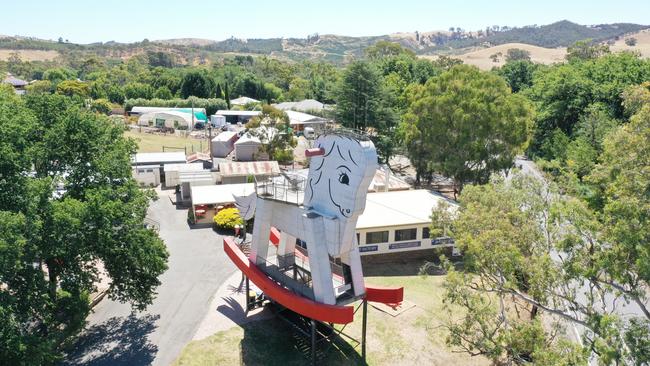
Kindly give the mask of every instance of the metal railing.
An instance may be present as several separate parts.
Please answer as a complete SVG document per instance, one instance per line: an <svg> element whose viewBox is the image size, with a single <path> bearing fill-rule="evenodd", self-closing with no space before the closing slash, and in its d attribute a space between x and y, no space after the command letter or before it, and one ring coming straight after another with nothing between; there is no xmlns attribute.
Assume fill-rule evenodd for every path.
<svg viewBox="0 0 650 366"><path fill-rule="evenodd" d="M255 190L258 197L265 199L270 199L294 204L298 205L302 204L303 199L306 186L306 179L303 177L296 174L286 173L282 173L282 175L274 177L267 177L260 179L255 178Z"/></svg>

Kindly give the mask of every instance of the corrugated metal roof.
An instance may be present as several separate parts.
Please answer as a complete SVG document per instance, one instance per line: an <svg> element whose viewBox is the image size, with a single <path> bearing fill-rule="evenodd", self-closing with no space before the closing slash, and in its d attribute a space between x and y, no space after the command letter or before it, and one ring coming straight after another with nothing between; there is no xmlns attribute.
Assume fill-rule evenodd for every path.
<svg viewBox="0 0 650 366"><path fill-rule="evenodd" d="M430 216L433 208L438 206L441 202L446 201L450 203L450 210L457 210L458 205L442 196L433 192L424 189L414 190L372 193L368 193L364 213L359 216L357 223L357 229L379 228L386 227L413 225L430 224L431 220Z"/></svg>
<svg viewBox="0 0 650 366"><path fill-rule="evenodd" d="M382 168L378 168L376 171L369 189L371 191L381 191L385 189L386 179L386 171ZM407 190L411 188L411 187L408 183L389 172L388 187L388 191Z"/></svg>
<svg viewBox="0 0 650 366"><path fill-rule="evenodd" d="M8 75L3 81L3 82L11 85L14 87L23 87L29 84L28 83L26 80L19 79L11 75Z"/></svg>
<svg viewBox="0 0 650 366"><path fill-rule="evenodd" d="M187 158L187 162L189 163L193 163L197 161L211 161L211 158L209 154L200 152L195 152L197 153L190 154Z"/></svg>
<svg viewBox="0 0 650 366"><path fill-rule="evenodd" d="M277 161L256 161L254 162L238 162L218 163L219 171L222 177L230 177L256 175L276 175L280 174L279 166Z"/></svg>
<svg viewBox="0 0 650 366"><path fill-rule="evenodd" d="M275 104L274 107L280 110L284 110L285 111L289 110L300 111L322 111L325 105L317 100L311 99L306 99L301 101L295 102L286 102Z"/></svg>
<svg viewBox="0 0 650 366"><path fill-rule="evenodd" d="M288 116L290 120L290 125L303 124L319 124L326 123L327 119L305 113L290 110L285 112Z"/></svg>

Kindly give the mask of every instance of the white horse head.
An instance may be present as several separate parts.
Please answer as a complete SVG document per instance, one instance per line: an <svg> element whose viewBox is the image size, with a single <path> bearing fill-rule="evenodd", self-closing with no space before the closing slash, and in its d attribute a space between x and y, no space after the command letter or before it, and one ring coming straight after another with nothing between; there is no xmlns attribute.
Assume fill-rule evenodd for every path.
<svg viewBox="0 0 650 366"><path fill-rule="evenodd" d="M311 159L304 202L304 206L320 213L346 220L354 219L356 225L356 219L365 209L367 191L377 168L377 154L373 143L365 138L341 131L335 131L319 136L314 145L321 151L315 155Z"/></svg>

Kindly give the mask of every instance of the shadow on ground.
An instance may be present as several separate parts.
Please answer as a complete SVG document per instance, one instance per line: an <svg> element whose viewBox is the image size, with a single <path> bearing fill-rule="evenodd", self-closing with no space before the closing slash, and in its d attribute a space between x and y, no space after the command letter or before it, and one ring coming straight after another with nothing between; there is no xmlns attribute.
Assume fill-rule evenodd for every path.
<svg viewBox="0 0 650 366"><path fill-rule="evenodd" d="M309 365L311 361L311 340L296 330L294 326L289 325L278 317L272 319L257 321L242 325L244 336L240 343L240 355L241 365L281 365L285 366L300 365ZM339 336L331 342L320 341L317 346L316 359L316 365L365 365L360 356L361 346L354 347Z"/></svg>
<svg viewBox="0 0 650 366"><path fill-rule="evenodd" d="M85 365L89 366L118 365L150 365L159 349L148 340L148 334L154 330L159 316L148 315L139 317L132 314L127 317L114 317L101 324L95 325L85 329L68 352L66 359L61 365Z"/></svg>

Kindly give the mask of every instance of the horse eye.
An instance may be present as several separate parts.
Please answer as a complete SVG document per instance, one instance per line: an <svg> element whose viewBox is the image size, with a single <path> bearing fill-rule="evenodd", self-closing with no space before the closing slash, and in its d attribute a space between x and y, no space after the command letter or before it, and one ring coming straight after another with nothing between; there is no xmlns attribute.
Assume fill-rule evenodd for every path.
<svg viewBox="0 0 650 366"><path fill-rule="evenodd" d="M344 173L340 173L339 178L339 182L346 185L349 185L349 178L347 174L343 172Z"/></svg>

